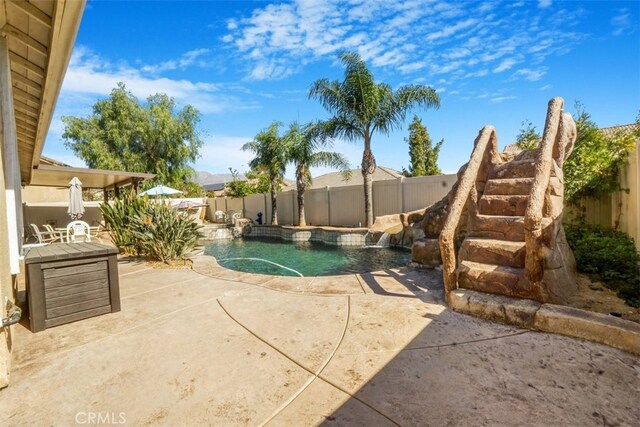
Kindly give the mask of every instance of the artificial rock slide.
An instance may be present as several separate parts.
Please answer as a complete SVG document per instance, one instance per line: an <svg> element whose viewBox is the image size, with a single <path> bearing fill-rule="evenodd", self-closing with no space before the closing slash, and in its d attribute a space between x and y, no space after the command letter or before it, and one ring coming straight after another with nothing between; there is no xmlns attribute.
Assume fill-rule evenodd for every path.
<svg viewBox="0 0 640 427"><path fill-rule="evenodd" d="M538 147L532 150L497 152L497 131L491 126L485 126L479 133L469 162L462 167L458 174L458 180L448 195L423 213L402 216L405 225L415 221L414 230L425 237L413 241L412 256L414 262L433 267L442 261L445 286L447 293L459 287L489 293L536 300L542 302L562 303L576 290L575 261L566 240L562 224L564 187L562 165L572 151L576 136L575 124L571 116L563 111L563 99L554 97L549 104L543 137Z"/></svg>

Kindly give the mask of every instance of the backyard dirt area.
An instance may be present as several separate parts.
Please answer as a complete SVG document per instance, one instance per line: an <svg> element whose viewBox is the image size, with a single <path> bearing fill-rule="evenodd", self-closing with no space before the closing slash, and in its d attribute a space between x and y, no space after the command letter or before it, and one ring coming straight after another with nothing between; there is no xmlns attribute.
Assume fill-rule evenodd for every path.
<svg viewBox="0 0 640 427"><path fill-rule="evenodd" d="M612 315L623 319L640 323L640 309L632 307L626 304L625 301L618 297L615 292L605 287L603 283L591 281L587 275L581 274L577 275L578 290L568 303L570 306L600 313Z"/></svg>

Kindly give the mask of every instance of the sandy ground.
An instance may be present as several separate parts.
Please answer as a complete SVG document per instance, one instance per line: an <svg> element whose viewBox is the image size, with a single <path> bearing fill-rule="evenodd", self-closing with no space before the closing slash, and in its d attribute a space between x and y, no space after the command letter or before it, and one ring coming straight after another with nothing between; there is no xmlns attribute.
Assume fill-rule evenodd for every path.
<svg viewBox="0 0 640 427"><path fill-rule="evenodd" d="M605 314L611 314L624 319L640 323L640 310L626 304L624 300L618 298L615 292L607 288L601 282L592 282L587 275L582 274L578 274L577 280L578 284L578 289L576 293L570 300L568 305L579 308Z"/></svg>

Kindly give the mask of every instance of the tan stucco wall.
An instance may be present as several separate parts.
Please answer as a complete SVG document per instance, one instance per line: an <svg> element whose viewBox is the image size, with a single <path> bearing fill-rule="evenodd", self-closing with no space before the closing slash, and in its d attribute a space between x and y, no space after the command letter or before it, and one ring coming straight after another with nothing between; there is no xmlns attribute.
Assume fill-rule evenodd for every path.
<svg viewBox="0 0 640 427"><path fill-rule="evenodd" d="M65 188L31 186L27 186L22 189L22 200L24 203L37 202L68 202L69 189Z"/></svg>
<svg viewBox="0 0 640 427"><path fill-rule="evenodd" d="M10 272L10 267L9 252L10 248L7 221L7 216L3 214L0 218L0 317L5 317L5 297L14 300L12 285L13 278ZM9 383L9 377L11 357L12 337L10 332L10 328L2 328L0 331L0 388L6 387ZM8 207L6 201L6 188L4 176L4 165L2 159L2 134L0 131L0 212L7 212ZM2 128L0 123L0 129Z"/></svg>

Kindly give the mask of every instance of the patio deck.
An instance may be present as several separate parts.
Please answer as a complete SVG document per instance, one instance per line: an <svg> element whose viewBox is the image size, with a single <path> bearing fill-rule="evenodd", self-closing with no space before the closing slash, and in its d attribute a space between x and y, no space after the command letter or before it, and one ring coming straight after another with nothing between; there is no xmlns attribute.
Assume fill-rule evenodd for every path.
<svg viewBox="0 0 640 427"><path fill-rule="evenodd" d="M12 386L0 392L0 425L67 425L91 423L138 425L406 425L615 425L630 425L640 420L640 358L600 344L495 324L453 312L443 305L440 272L402 269L363 275L317 278L286 278L237 273L218 266L208 257L196 257L193 270L152 269L140 262L119 262L122 311L63 325L33 335L23 324L15 328Z"/></svg>

